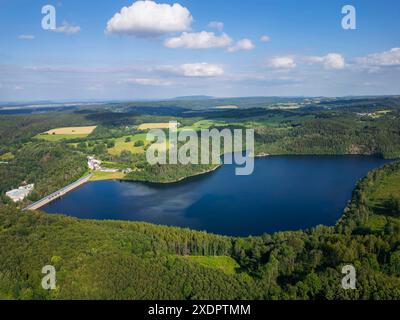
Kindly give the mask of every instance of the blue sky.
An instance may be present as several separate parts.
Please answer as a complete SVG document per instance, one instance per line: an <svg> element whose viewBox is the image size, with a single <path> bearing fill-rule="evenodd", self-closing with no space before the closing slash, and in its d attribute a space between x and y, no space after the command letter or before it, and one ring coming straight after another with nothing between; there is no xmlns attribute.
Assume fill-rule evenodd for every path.
<svg viewBox="0 0 400 320"><path fill-rule="evenodd" d="M122 99L155 99L186 95L239 96L326 96L400 94L400 42L400 2L396 0L331 1L259 0L252 1L226 0L129 1L59 0L55 1L1 0L0 5L0 101L45 100ZM352 4L356 8L357 30L344 30L341 25L343 5ZM42 6L52 4L56 10L56 30L42 30Z"/></svg>

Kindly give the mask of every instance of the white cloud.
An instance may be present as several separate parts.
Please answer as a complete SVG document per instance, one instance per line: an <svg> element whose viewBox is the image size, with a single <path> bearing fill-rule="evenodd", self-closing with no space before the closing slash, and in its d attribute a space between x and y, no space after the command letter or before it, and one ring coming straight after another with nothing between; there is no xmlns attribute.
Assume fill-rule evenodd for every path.
<svg viewBox="0 0 400 320"><path fill-rule="evenodd" d="M261 35L260 41L266 43L270 41L270 37L267 35L263 35L262 37Z"/></svg>
<svg viewBox="0 0 400 320"><path fill-rule="evenodd" d="M324 57L324 61L323 63L325 68L328 69L344 69L346 65L344 57L340 54L334 53L330 53Z"/></svg>
<svg viewBox="0 0 400 320"><path fill-rule="evenodd" d="M269 67L277 69L291 69L296 67L296 63L293 57L287 56L282 56L280 57L275 57L269 60L267 64Z"/></svg>
<svg viewBox="0 0 400 320"><path fill-rule="evenodd" d="M57 29L51 30L51 31L59 33L73 34L77 33L81 31L81 28L78 26L72 25L65 21L64 21L61 26L56 28Z"/></svg>
<svg viewBox="0 0 400 320"><path fill-rule="evenodd" d="M224 26L224 23L219 21L213 21L209 23L208 26L210 28L216 29L220 31L223 30Z"/></svg>
<svg viewBox="0 0 400 320"><path fill-rule="evenodd" d="M22 34L24 35L20 35L19 34L18 39L23 40L31 40L35 39L35 36L33 35L26 35Z"/></svg>
<svg viewBox="0 0 400 320"><path fill-rule="evenodd" d="M339 69L343 69L347 66L346 65L344 57L340 54L336 53L330 53L324 56L314 56L306 57L306 61L313 63L319 63L323 65L325 69L334 69L338 70Z"/></svg>
<svg viewBox="0 0 400 320"><path fill-rule="evenodd" d="M364 57L357 58L356 61L359 64L367 66L376 67L392 66L396 66L400 65L400 48L393 48L388 51L383 51L385 52L371 54Z"/></svg>
<svg viewBox="0 0 400 320"><path fill-rule="evenodd" d="M178 65L162 65L156 66L148 70L148 72L155 73L161 76L166 78L175 77L214 77L219 76L224 74L224 68L220 65L203 62L201 63L190 63Z"/></svg>
<svg viewBox="0 0 400 320"><path fill-rule="evenodd" d="M252 50L256 47L250 39L243 39L238 41L237 41L235 45L229 48L228 47L228 52L232 52L231 53L243 50L250 51L248 50Z"/></svg>
<svg viewBox="0 0 400 320"><path fill-rule="evenodd" d="M187 77L214 77L219 76L224 74L224 70L220 65L205 63L194 63L190 64L184 64L179 67L181 74Z"/></svg>
<svg viewBox="0 0 400 320"><path fill-rule="evenodd" d="M123 82L130 83L145 86L169 86L174 84L174 82L170 80L166 79L156 78L135 78L131 79L127 79Z"/></svg>
<svg viewBox="0 0 400 320"><path fill-rule="evenodd" d="M166 47L171 48L177 48L198 49L219 48L228 46L232 43L232 39L225 33L217 37L214 32L210 32L202 31L203 32L193 33L184 32L180 35L182 36L166 39L164 43Z"/></svg>
<svg viewBox="0 0 400 320"><path fill-rule="evenodd" d="M180 32L190 30L193 18L189 10L177 3L172 5L166 4L159 4L149 0L147 1L136 1L129 7L123 7L120 12L115 14L107 23L106 32L110 34L117 34L130 35L140 37L148 37L161 35L174 32Z"/></svg>

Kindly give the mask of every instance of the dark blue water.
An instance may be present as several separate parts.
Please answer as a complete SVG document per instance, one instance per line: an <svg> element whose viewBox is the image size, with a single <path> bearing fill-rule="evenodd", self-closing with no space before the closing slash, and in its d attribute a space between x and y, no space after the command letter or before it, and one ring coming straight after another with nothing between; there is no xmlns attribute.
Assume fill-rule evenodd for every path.
<svg viewBox="0 0 400 320"><path fill-rule="evenodd" d="M258 235L268 232L303 229L321 224L333 225L341 215L358 180L366 175L368 171L385 164L385 160L373 157L353 156L280 156L256 159L254 173L249 176L235 176L234 166L227 165L212 173L189 179L180 183L165 185L112 181L105 181L89 183L44 208L48 213L62 213L84 219L101 219L145 221L157 224L186 227L220 234L241 236Z"/></svg>

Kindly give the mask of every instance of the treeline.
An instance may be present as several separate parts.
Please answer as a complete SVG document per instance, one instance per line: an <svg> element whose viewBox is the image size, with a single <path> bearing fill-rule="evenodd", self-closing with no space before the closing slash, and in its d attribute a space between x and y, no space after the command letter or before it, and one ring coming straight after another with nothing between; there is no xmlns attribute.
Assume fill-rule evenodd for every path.
<svg viewBox="0 0 400 320"><path fill-rule="evenodd" d="M93 125L93 123L81 115L69 113L46 113L48 114L32 115L16 115L10 116L0 115L0 145L11 147L16 144L26 143L34 136L54 128L60 127Z"/></svg>
<svg viewBox="0 0 400 320"><path fill-rule="evenodd" d="M300 121L289 122L286 127L280 128L260 127L256 128L256 140L258 152L280 155L285 154L355 154L378 155L388 158L395 158L400 157L400 122L396 116L385 116L375 119L360 119L356 115L343 113L337 114L327 113L329 117L317 117Z"/></svg>
<svg viewBox="0 0 400 320"><path fill-rule="evenodd" d="M135 170L131 173L125 176L125 179L129 180L150 182L163 183L167 183L176 182L192 176L203 174L217 169L218 165L210 164L191 164L185 165L179 164L160 164L150 165L146 160L144 155L136 156L136 158L141 158L140 162L134 162L132 163Z"/></svg>

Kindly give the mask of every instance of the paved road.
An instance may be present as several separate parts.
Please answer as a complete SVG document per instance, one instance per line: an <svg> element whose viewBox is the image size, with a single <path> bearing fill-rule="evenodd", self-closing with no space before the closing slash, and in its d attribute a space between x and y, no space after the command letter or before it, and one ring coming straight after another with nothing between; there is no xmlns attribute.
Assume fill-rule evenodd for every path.
<svg viewBox="0 0 400 320"><path fill-rule="evenodd" d="M94 174L90 174L90 175L80 179L73 183L61 189L42 199L34 203L23 209L24 211L27 210L36 210L57 199L71 191L86 183L90 180L93 175Z"/></svg>

